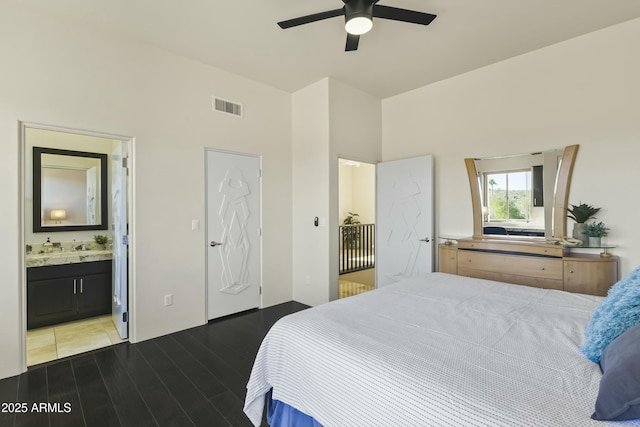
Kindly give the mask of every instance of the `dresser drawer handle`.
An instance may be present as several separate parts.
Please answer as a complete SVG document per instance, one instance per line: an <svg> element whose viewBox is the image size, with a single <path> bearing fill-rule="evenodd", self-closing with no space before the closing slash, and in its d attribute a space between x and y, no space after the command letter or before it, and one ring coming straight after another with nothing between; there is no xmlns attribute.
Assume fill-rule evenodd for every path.
<svg viewBox="0 0 640 427"><path fill-rule="evenodd" d="M545 270L545 267L541 267L541 270Z"/></svg>
<svg viewBox="0 0 640 427"><path fill-rule="evenodd" d="M569 270L569 273L574 273L574 271L573 270Z"/></svg>

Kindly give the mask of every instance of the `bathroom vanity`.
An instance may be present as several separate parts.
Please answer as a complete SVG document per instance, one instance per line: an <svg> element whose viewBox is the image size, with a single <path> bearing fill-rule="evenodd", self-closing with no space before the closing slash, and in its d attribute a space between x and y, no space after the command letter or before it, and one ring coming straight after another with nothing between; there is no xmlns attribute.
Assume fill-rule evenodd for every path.
<svg viewBox="0 0 640 427"><path fill-rule="evenodd" d="M85 318L111 313L112 262L110 258L95 261L46 264L35 257L28 257L27 280L27 330ZM63 257L49 257L55 261ZM105 258L106 256L89 256L95 258ZM29 263L39 265L29 267Z"/></svg>

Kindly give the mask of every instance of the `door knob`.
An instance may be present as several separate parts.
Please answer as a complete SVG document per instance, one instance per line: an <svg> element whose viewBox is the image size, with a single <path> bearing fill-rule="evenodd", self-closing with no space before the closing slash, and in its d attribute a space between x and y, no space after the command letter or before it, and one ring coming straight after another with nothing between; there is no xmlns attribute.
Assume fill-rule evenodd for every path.
<svg viewBox="0 0 640 427"><path fill-rule="evenodd" d="M423 239L419 239L419 241L428 242L431 240L429 238L425 238Z"/></svg>
<svg viewBox="0 0 640 427"><path fill-rule="evenodd" d="M216 241L211 241L210 246L213 247L217 246L222 245L222 243L214 242Z"/></svg>

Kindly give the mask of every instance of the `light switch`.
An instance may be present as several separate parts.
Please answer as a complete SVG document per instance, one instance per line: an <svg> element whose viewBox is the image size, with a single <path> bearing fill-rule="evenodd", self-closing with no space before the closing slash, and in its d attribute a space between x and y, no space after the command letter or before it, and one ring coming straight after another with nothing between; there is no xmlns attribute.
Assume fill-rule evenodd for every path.
<svg viewBox="0 0 640 427"><path fill-rule="evenodd" d="M197 219L193 219L191 225L191 227L192 231L196 231L200 229L200 221Z"/></svg>

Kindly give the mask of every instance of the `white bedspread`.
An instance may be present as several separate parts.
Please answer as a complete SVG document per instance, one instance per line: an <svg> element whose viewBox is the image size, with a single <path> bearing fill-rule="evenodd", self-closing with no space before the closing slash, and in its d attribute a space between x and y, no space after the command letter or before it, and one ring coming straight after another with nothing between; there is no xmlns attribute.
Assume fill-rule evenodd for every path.
<svg viewBox="0 0 640 427"><path fill-rule="evenodd" d="M435 273L424 278L407 280L378 290L315 307L283 318L274 325L260 347L247 388L245 412L256 426L260 425L265 393L273 387L273 398L284 402L313 417L325 427L389 426L601 426L607 424L591 420L601 374L598 366L580 355L578 349L584 338L583 331L592 311L599 305L602 298ZM617 424L640 425L637 421Z"/></svg>

